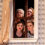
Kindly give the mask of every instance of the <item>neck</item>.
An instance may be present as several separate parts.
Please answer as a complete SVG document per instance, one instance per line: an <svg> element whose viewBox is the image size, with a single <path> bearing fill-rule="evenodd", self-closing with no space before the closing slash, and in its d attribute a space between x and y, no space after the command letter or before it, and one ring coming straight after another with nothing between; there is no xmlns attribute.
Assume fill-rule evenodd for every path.
<svg viewBox="0 0 45 45"><path fill-rule="evenodd" d="M34 34L34 31L30 31L31 34Z"/></svg>
<svg viewBox="0 0 45 45"><path fill-rule="evenodd" d="M18 34L23 33L21 31L17 31Z"/></svg>
<svg viewBox="0 0 45 45"><path fill-rule="evenodd" d="M22 36L22 32L21 31L17 31L16 34L18 37Z"/></svg>
<svg viewBox="0 0 45 45"><path fill-rule="evenodd" d="M31 30L31 34L34 34L33 30L32 32Z"/></svg>

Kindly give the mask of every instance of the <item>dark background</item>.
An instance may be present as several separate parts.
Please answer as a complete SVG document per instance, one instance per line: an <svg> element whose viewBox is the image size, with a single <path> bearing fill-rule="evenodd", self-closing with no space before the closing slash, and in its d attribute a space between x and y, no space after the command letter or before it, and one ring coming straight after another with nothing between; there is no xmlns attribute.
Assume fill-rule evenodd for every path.
<svg viewBox="0 0 45 45"><path fill-rule="evenodd" d="M19 9L20 8L24 9L25 11L25 1L27 0L15 0L15 10ZM28 9L30 7L34 8L34 0L28 0Z"/></svg>
<svg viewBox="0 0 45 45"><path fill-rule="evenodd" d="M33 9L34 7L34 0L28 0L28 8L32 7Z"/></svg>
<svg viewBox="0 0 45 45"><path fill-rule="evenodd" d="M25 0L15 0L15 10L18 9L22 8L23 10L25 5Z"/></svg>
<svg viewBox="0 0 45 45"><path fill-rule="evenodd" d="M14 36L15 38L15 22L16 10L22 8L20 9L24 9L26 12L27 8L26 7L27 5L25 5L26 3L26 0L13 0L13 15L14 13L13 20L13 24ZM30 7L34 8L34 0L29 0L27 1L28 3L28 7L29 9ZM24 22L23 19L22 21Z"/></svg>

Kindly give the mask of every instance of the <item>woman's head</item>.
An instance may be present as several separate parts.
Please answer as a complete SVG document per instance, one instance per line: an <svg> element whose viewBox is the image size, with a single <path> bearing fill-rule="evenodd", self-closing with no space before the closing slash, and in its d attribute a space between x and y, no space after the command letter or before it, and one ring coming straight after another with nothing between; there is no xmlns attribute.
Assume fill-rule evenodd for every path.
<svg viewBox="0 0 45 45"><path fill-rule="evenodd" d="M22 9L17 9L16 15L18 18L23 17L24 17L24 10Z"/></svg>
<svg viewBox="0 0 45 45"><path fill-rule="evenodd" d="M23 22L19 21L16 25L17 32L18 31L22 31L24 27L24 26Z"/></svg>
<svg viewBox="0 0 45 45"><path fill-rule="evenodd" d="M31 32L34 31L34 22L28 20L27 23L27 30Z"/></svg>
<svg viewBox="0 0 45 45"><path fill-rule="evenodd" d="M32 16L34 12L33 8L29 8L27 11L27 17L31 17Z"/></svg>

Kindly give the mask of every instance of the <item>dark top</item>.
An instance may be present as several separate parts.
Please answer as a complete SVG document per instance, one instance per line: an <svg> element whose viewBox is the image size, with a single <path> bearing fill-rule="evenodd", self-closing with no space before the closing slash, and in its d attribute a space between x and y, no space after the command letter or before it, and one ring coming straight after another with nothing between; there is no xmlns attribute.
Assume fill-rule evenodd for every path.
<svg viewBox="0 0 45 45"><path fill-rule="evenodd" d="M21 37L19 37L17 36L15 32L15 38L24 38L23 34Z"/></svg>

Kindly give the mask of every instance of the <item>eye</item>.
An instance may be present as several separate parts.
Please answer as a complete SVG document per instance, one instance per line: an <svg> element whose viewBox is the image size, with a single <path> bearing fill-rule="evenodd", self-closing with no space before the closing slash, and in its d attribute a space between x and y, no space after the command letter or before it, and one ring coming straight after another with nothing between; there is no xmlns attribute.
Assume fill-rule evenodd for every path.
<svg viewBox="0 0 45 45"><path fill-rule="evenodd" d="M21 25L20 25L21 27L23 26Z"/></svg>
<svg viewBox="0 0 45 45"><path fill-rule="evenodd" d="M19 24L18 26L20 26Z"/></svg>
<svg viewBox="0 0 45 45"><path fill-rule="evenodd" d="M22 14L21 11L20 14Z"/></svg>
<svg viewBox="0 0 45 45"><path fill-rule="evenodd" d="M28 25L31 26L33 25Z"/></svg>

